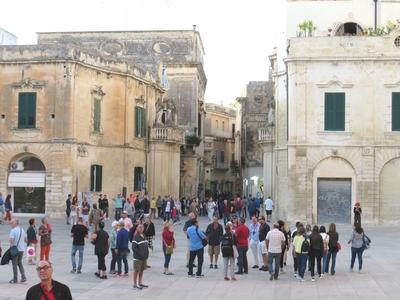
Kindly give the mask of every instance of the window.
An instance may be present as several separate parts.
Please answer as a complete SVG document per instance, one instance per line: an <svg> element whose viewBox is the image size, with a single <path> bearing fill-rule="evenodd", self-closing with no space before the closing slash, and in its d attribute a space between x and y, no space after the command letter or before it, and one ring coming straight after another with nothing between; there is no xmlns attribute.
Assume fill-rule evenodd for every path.
<svg viewBox="0 0 400 300"><path fill-rule="evenodd" d="M220 151L220 162L223 163L225 162L224 151Z"/></svg>
<svg viewBox="0 0 400 300"><path fill-rule="evenodd" d="M90 191L97 192L101 192L102 190L102 166L100 165L91 165L90 182Z"/></svg>
<svg viewBox="0 0 400 300"><path fill-rule="evenodd" d="M216 130L218 130L219 124L218 125L218 120L216 120Z"/></svg>
<svg viewBox="0 0 400 300"><path fill-rule="evenodd" d="M222 131L226 130L225 129L225 123L226 122L222 121Z"/></svg>
<svg viewBox="0 0 400 300"><path fill-rule="evenodd" d="M392 94L392 131L400 131L400 92L395 92L393 93Z"/></svg>
<svg viewBox="0 0 400 300"><path fill-rule="evenodd" d="M134 191L140 191L142 190L144 178L143 169L142 167L135 167L134 170Z"/></svg>
<svg viewBox="0 0 400 300"><path fill-rule="evenodd" d="M101 99L97 98L95 98L94 100L94 104L93 121L93 131L96 132L100 132L101 130Z"/></svg>
<svg viewBox="0 0 400 300"><path fill-rule="evenodd" d="M326 131L345 131L345 93L325 93L325 121L324 123Z"/></svg>
<svg viewBox="0 0 400 300"><path fill-rule="evenodd" d="M147 137L146 136L146 112L144 108L142 107L136 106L135 109L135 136L141 138Z"/></svg>
<svg viewBox="0 0 400 300"><path fill-rule="evenodd" d="M232 138L236 137L235 136L235 124L232 124Z"/></svg>
<svg viewBox="0 0 400 300"><path fill-rule="evenodd" d="M198 124L197 131L197 135L201 137L202 131L202 114L200 113L198 113Z"/></svg>
<svg viewBox="0 0 400 300"><path fill-rule="evenodd" d="M19 93L18 108L18 128L36 128L36 93L28 92Z"/></svg>

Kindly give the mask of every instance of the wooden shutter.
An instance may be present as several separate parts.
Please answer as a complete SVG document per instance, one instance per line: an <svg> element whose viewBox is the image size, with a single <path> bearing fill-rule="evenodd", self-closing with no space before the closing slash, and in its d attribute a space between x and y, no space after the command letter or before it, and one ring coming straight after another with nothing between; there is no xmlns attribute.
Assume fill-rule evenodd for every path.
<svg viewBox="0 0 400 300"><path fill-rule="evenodd" d="M19 93L18 110L18 128L35 128L36 126L36 93Z"/></svg>
<svg viewBox="0 0 400 300"><path fill-rule="evenodd" d="M140 137L140 135L141 131L140 133L141 122L140 117L141 119L140 111L140 107L135 107L135 135L136 137Z"/></svg>
<svg viewBox="0 0 400 300"><path fill-rule="evenodd" d="M400 92L395 92L393 93L392 94L392 131L400 131Z"/></svg>
<svg viewBox="0 0 400 300"><path fill-rule="evenodd" d="M101 126L101 100L99 99L95 99L94 101L94 105L93 126L93 130L96 132L100 132Z"/></svg>
<svg viewBox="0 0 400 300"><path fill-rule="evenodd" d="M144 108L141 108L141 135L142 137L146 137L147 126L146 121L146 112Z"/></svg>
<svg viewBox="0 0 400 300"><path fill-rule="evenodd" d="M91 165L90 176L90 190L95 192L99 192L102 191L102 166L100 165Z"/></svg>
<svg viewBox="0 0 400 300"><path fill-rule="evenodd" d="M141 167L135 167L134 170L134 191L140 191L142 188L143 172L143 168Z"/></svg>
<svg viewBox="0 0 400 300"><path fill-rule="evenodd" d="M90 191L94 191L95 187L95 165L91 165L90 174Z"/></svg>
<svg viewBox="0 0 400 300"><path fill-rule="evenodd" d="M324 115L325 119L325 131L345 131L345 93L325 93L325 111Z"/></svg>

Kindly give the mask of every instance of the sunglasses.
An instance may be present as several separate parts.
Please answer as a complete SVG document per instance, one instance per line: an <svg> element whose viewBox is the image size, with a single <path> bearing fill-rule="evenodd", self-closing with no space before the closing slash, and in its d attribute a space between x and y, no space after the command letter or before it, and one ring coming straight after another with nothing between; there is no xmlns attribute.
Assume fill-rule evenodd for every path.
<svg viewBox="0 0 400 300"><path fill-rule="evenodd" d="M51 268L50 266L46 265L45 266L39 267L36 268L36 269L38 272L42 271L46 271Z"/></svg>

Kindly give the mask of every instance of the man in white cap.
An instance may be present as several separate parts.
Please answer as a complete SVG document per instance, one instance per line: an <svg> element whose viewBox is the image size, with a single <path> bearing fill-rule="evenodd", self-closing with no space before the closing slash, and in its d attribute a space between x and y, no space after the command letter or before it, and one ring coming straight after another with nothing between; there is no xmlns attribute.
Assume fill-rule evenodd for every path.
<svg viewBox="0 0 400 300"><path fill-rule="evenodd" d="M128 213L127 211L123 211L122 214L121 219L118 221L121 222L121 220L124 224L124 228L129 232L132 227L133 227L132 220L128 217Z"/></svg>

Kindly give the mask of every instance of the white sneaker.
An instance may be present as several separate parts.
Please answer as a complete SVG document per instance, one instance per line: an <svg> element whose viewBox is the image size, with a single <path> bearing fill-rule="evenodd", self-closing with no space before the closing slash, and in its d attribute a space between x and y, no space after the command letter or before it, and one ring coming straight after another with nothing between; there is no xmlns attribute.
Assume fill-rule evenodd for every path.
<svg viewBox="0 0 400 300"><path fill-rule="evenodd" d="M313 276L311 279L312 282L315 282L315 278Z"/></svg>
<svg viewBox="0 0 400 300"><path fill-rule="evenodd" d="M365 273L361 270L362 269L358 270L359 275L360 274Z"/></svg>
<svg viewBox="0 0 400 300"><path fill-rule="evenodd" d="M296 273L294 273L294 277L297 278L298 278L298 274Z"/></svg>

